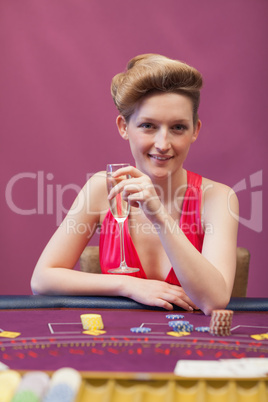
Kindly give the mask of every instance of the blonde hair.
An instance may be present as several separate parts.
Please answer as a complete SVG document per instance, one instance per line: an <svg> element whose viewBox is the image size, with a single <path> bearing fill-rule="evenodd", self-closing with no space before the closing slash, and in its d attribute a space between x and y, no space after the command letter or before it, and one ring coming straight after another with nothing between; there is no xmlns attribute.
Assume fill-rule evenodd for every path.
<svg viewBox="0 0 268 402"><path fill-rule="evenodd" d="M198 120L198 109L200 101L200 90L202 86L202 74L194 68L181 61L171 59L162 55L154 54L143 54L135 57L129 61L126 71L118 74L113 77L111 85L111 93L116 106L122 116L128 121L135 109L136 103L143 97L152 91L169 92L178 93L187 96L191 99L193 106L193 121L195 126Z"/></svg>

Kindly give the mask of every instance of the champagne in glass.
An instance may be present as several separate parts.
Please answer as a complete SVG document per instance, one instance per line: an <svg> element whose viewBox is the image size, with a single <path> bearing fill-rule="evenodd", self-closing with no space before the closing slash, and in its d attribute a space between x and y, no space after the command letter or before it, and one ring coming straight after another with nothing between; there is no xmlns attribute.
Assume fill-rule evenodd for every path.
<svg viewBox="0 0 268 402"><path fill-rule="evenodd" d="M119 267L110 270L107 272L114 273L131 273L139 271L139 268L128 267L125 260L124 241L124 223L129 213L130 209L128 202L124 200L122 196L122 191L113 198L114 199L109 200L110 208L112 214L119 225L120 233L120 257L121 261ZM117 177L113 177L112 174L117 170L129 166L129 164L108 164L106 170L107 186L108 194L110 190L123 180L130 178L130 175L124 175Z"/></svg>

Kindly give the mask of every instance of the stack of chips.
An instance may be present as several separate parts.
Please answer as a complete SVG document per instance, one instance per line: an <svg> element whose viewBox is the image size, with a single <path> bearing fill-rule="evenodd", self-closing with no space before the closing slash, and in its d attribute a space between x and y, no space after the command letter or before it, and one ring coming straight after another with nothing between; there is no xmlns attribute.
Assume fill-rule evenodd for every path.
<svg viewBox="0 0 268 402"><path fill-rule="evenodd" d="M80 316L82 323L84 331L85 330L102 330L104 327L101 315L97 314L83 314Z"/></svg>
<svg viewBox="0 0 268 402"><path fill-rule="evenodd" d="M14 398L13 396L12 402L37 402L41 401L47 390L48 386L50 380L48 375L43 372L35 371L37 372L30 372L25 374L22 379L16 392Z"/></svg>
<svg viewBox="0 0 268 402"><path fill-rule="evenodd" d="M210 327L209 332L213 335L224 336L228 336L230 335L231 323L232 323L233 311L229 310L213 310L211 316Z"/></svg>
<svg viewBox="0 0 268 402"><path fill-rule="evenodd" d="M76 370L71 368L61 368L54 373L52 377L50 382L49 389L42 402L75 402L81 383L81 377L80 373Z"/></svg>
<svg viewBox="0 0 268 402"><path fill-rule="evenodd" d="M169 326L172 327L173 331L180 332L192 332L194 328L192 324L189 323L189 321L175 320L177 321L171 321L169 322Z"/></svg>
<svg viewBox="0 0 268 402"><path fill-rule="evenodd" d="M151 328L145 327L133 327L129 330L131 330L131 332L136 333L141 333L143 334L151 332Z"/></svg>
<svg viewBox="0 0 268 402"><path fill-rule="evenodd" d="M21 379L21 375L17 372L13 370L7 370L3 372L0 372L0 401L3 402L10 402L16 391L20 383Z"/></svg>

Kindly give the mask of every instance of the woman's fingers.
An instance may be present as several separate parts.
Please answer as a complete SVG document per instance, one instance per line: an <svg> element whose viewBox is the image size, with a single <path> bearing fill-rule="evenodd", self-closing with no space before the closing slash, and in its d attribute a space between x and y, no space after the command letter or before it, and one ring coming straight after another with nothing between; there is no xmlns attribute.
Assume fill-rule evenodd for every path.
<svg viewBox="0 0 268 402"><path fill-rule="evenodd" d="M112 188L108 196L108 199L111 199L121 192L130 193L138 192L142 191L143 187L142 183L137 182L136 179L126 179L121 181L113 187Z"/></svg>
<svg viewBox="0 0 268 402"><path fill-rule="evenodd" d="M120 175L124 175L128 174L132 177L135 178L139 177L144 176L144 174L136 168L132 166L128 166L128 167L121 168L115 171L112 176L115 177L119 177Z"/></svg>
<svg viewBox="0 0 268 402"><path fill-rule="evenodd" d="M172 285L162 281L154 280L146 280L144 284L144 279L142 279L139 287L132 287L131 292L132 293L131 297L137 301L141 302L146 304L164 308L168 310L172 310L174 304L182 308L187 311L193 311L196 307L191 300L180 286Z"/></svg>
<svg viewBox="0 0 268 402"><path fill-rule="evenodd" d="M199 309L198 308L187 295L183 289L182 287L168 284L169 287L165 293L163 297L169 302L185 309L185 310L192 311L195 309Z"/></svg>

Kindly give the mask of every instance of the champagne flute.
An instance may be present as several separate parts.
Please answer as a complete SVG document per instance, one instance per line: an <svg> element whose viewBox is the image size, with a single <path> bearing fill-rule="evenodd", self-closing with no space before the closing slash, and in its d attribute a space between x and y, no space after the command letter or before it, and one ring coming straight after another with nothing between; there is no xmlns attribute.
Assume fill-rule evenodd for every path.
<svg viewBox="0 0 268 402"><path fill-rule="evenodd" d="M124 239L124 223L128 215L130 210L130 206L127 201L123 200L122 191L113 198L114 199L109 200L110 209L113 216L119 225L120 235L120 260L121 258L120 267L108 270L108 272L113 273L131 273L139 271L139 268L128 267L125 260ZM122 175L118 177L112 177L112 173L121 168L127 167L130 165L127 163L124 164L108 164L106 169L107 189L109 193L113 187L114 187L123 180L129 179L131 175Z"/></svg>

